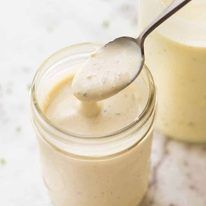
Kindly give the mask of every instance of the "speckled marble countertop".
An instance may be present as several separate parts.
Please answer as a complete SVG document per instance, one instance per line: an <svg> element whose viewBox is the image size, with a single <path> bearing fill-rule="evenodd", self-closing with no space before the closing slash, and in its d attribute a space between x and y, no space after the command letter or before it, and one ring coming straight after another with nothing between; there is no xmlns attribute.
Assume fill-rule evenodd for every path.
<svg viewBox="0 0 206 206"><path fill-rule="evenodd" d="M0 206L51 206L47 193L41 178L36 139L30 123L29 108L29 99L28 92L32 78L38 65L49 55L55 51L68 45L81 42L95 41L100 42L107 41L121 35L129 35L136 36L137 24L136 18L137 4L137 0L120 0L116 1L104 0L63 0L59 1L55 0L22 0L18 1L8 0L1 3L0 12L0 115ZM152 155L152 175L148 193L142 203L142 206L206 206L206 145L193 145L176 142L165 138L155 133Z"/></svg>

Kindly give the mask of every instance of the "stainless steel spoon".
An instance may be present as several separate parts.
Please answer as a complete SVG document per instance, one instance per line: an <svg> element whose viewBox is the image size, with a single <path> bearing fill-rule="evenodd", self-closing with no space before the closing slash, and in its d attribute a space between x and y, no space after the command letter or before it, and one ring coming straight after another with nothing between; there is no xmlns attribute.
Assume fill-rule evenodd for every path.
<svg viewBox="0 0 206 206"><path fill-rule="evenodd" d="M143 67L145 61L144 44L145 40L149 34L153 31L161 24L178 11L188 3L192 0L174 0L161 14L146 27L136 39L131 37L121 37L117 38L110 42L105 45L106 46L110 46L110 48L113 44L115 45L119 43L124 43L122 42L126 43L124 44L131 43L131 41L135 42L138 50L140 49L141 51L141 55L142 61L141 65L137 68L137 72L136 74L130 83L132 83L137 77L141 71Z"/></svg>
<svg viewBox="0 0 206 206"><path fill-rule="evenodd" d="M112 96L119 92L133 82L137 77L141 71L143 67L145 61L144 48L144 42L148 35L162 23L175 13L185 5L192 0L174 0L162 13L159 17L154 20L139 36L137 39L130 37L121 37L114 40L106 44L102 47L94 54L89 58L87 62L75 76L72 85L73 93L76 97L82 101L98 101Z"/></svg>

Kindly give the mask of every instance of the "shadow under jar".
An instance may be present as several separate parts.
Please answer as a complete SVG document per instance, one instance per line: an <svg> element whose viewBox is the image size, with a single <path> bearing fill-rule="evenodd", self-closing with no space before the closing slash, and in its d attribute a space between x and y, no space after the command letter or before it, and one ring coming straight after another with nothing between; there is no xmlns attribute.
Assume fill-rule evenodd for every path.
<svg viewBox="0 0 206 206"><path fill-rule="evenodd" d="M150 68L157 86L158 107L157 110L157 127L163 134L176 139L191 142L206 142L206 11L206 4L205 0L193 0L176 14L164 23L149 36L145 45L146 61L146 65ZM172 0L139 0L139 30L142 30L155 17L165 8L170 4Z"/></svg>
<svg viewBox="0 0 206 206"><path fill-rule="evenodd" d="M70 80L80 67L99 46L95 44L85 43L66 48L54 54L44 62L36 73L31 91L31 104L34 127L37 135L40 148L41 163L42 167L44 181L47 187L52 201L55 206L126 206L136 206L141 200L147 190L149 171L152 136L152 131L155 109L155 87L149 71L145 66L140 76L134 83L118 94L112 97L99 102L100 112L98 116L93 118L82 116L80 108L82 104L72 94L70 86ZM120 112L126 113L130 108L122 107L118 107L119 104L126 101L129 98L138 100L138 105L134 106L134 111L132 121L125 121L123 125L119 124L121 116ZM116 112L111 111L109 119L103 108L109 104L108 108L112 108ZM66 100L62 100L61 95L66 95ZM120 109L117 114L116 109ZM65 110L62 114L62 108ZM52 110L51 115L48 113ZM124 94L124 98L120 97ZM120 102L118 98L122 98ZM75 115L79 115L77 119Z"/></svg>

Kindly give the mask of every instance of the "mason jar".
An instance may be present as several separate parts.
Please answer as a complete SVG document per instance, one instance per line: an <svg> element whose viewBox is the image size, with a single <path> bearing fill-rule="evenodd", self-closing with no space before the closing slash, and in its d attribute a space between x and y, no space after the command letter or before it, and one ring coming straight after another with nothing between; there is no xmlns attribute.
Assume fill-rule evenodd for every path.
<svg viewBox="0 0 206 206"><path fill-rule="evenodd" d="M76 133L70 133L61 129L50 119L44 113L43 108L48 94L53 86L67 75L75 73L76 69L75 65L83 64L88 58L100 45L86 43L68 47L56 53L47 59L39 68L34 78L31 90L31 106L33 123L39 143L43 179L47 188L52 201L55 206L126 206L124 205L136 206L141 200L147 189L150 166L149 167L151 149L153 125L155 110L155 89L152 77L146 66L144 68L140 76L136 81L141 91L143 101L140 106L141 112L136 117L134 121L115 131L106 135L92 136L79 135L77 130Z"/></svg>
<svg viewBox="0 0 206 206"><path fill-rule="evenodd" d="M187 5L153 32L147 39L145 44L146 60L146 65L150 68L157 86L158 107L157 110L157 127L163 134L176 139L191 142L206 142L206 68L206 0L194 0ZM169 5L173 0L139 0L139 31L143 29Z"/></svg>

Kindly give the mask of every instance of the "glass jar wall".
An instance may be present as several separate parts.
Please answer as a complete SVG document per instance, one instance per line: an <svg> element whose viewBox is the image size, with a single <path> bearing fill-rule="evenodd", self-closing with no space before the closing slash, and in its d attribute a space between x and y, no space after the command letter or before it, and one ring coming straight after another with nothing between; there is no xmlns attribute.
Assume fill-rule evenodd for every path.
<svg viewBox="0 0 206 206"><path fill-rule="evenodd" d="M47 59L42 65L35 76L32 88L31 104L34 127L39 141L42 167L44 181L48 189L51 198L55 206L66 206L70 205L79 206L89 206L93 205L104 206L123 206L127 205L136 206L141 200L147 189L149 170L149 165L152 137L152 131L155 109L155 90L153 81L149 71L145 66L139 78L134 83L138 85L139 90L138 92L143 100L139 108L140 111L133 121L121 128L108 134L104 134L97 136L80 135L78 131L67 132L61 128L45 115L44 110L44 103L47 99L47 95L53 87L64 77L75 73L78 67L74 66L85 62L90 54L96 50L99 46L94 44L81 44L66 48Z"/></svg>

